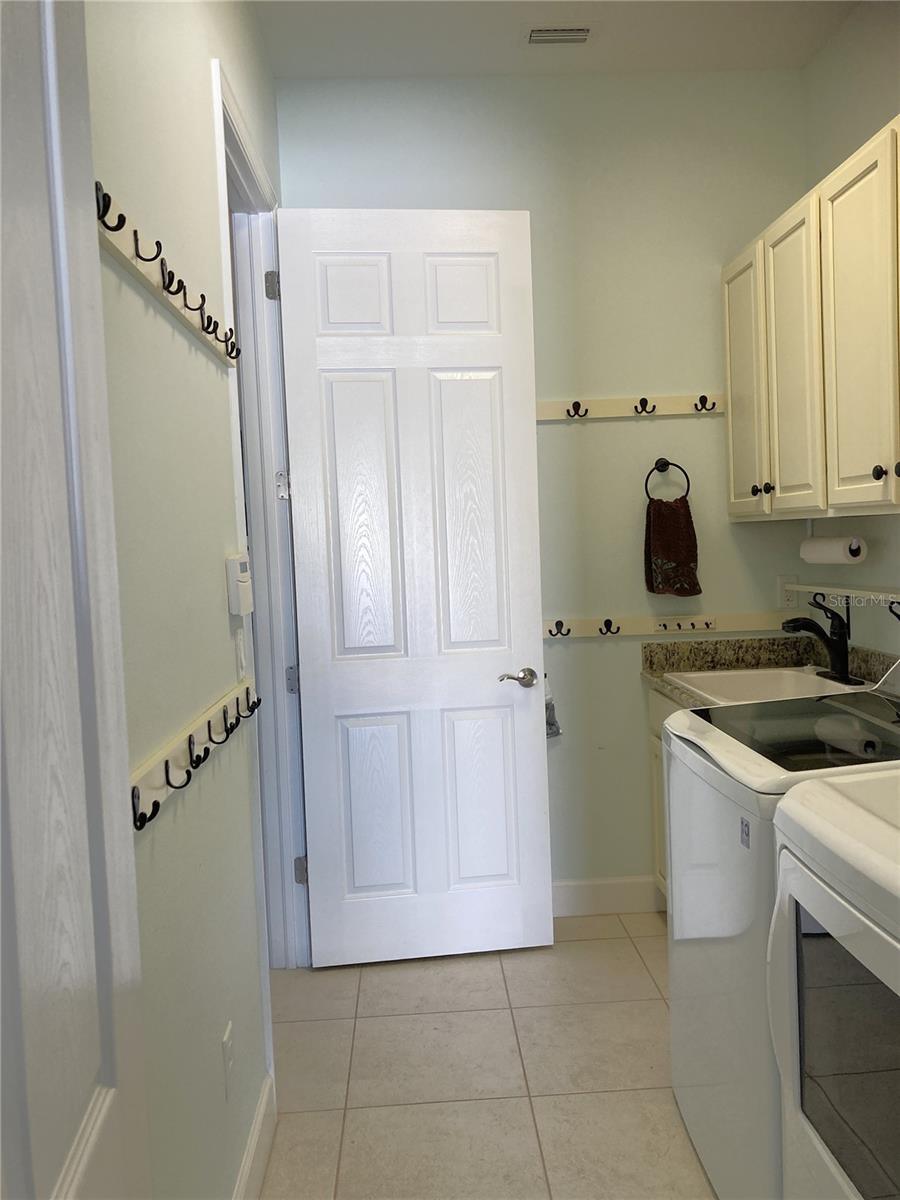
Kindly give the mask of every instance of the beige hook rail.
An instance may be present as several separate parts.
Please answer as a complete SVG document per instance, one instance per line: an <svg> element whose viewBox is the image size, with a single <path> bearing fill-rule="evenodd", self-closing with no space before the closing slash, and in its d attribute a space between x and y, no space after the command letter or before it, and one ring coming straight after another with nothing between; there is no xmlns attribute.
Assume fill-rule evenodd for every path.
<svg viewBox="0 0 900 1200"><path fill-rule="evenodd" d="M231 368L236 366L235 360L230 359L218 343L200 328L200 313L184 309L180 296L171 296L163 289L159 259L149 263L139 260L135 255L133 227L126 225L122 230L111 232L102 226L98 226L99 243L101 248L154 296L156 300L164 304L173 317L200 342L206 352L222 365Z"/></svg>
<svg viewBox="0 0 900 1200"><path fill-rule="evenodd" d="M792 615L796 615L796 610L782 611L739 613L682 613L671 615L619 616L612 614L604 617L576 618L553 617L545 618L542 632L544 640L562 642L575 638L598 638L610 642L619 637L662 637L689 634L714 634L718 633L780 631L783 621Z"/></svg>
<svg viewBox="0 0 900 1200"><path fill-rule="evenodd" d="M594 420L633 418L643 420L659 416L720 416L725 410L725 397L721 394L692 394L686 395L640 396L617 398L587 399L578 401L556 400L537 401L537 421L541 423L564 422L576 424Z"/></svg>
<svg viewBox="0 0 900 1200"><path fill-rule="evenodd" d="M165 763L169 762L169 774L174 784L181 784L190 770L192 782L196 771L202 771L218 749L226 743L221 741L225 736L223 709L227 710L229 721L234 722L239 707L243 718L228 737L236 736L244 722L248 711L247 699L248 689L251 701L257 698L253 679L245 678L195 719L185 726L161 748L141 763L131 774L131 786L140 792L133 800L136 828L138 813L142 813L152 820L154 802L163 803L171 793L181 790L167 782ZM188 738L194 738L194 755L204 758L201 764L192 769L189 760ZM211 723L212 737L217 740L211 743L207 722Z"/></svg>

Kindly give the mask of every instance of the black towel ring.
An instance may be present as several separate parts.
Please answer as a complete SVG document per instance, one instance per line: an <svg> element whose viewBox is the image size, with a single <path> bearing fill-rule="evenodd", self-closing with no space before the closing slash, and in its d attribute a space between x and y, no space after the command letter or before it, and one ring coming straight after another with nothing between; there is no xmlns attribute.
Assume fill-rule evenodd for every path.
<svg viewBox="0 0 900 1200"><path fill-rule="evenodd" d="M654 472L666 473L670 467L674 467L683 473L686 483L686 489L683 498L687 498L690 490L690 479L687 472L681 465L661 457L656 460L653 466L646 476L644 487L648 499L651 499L648 484Z"/></svg>

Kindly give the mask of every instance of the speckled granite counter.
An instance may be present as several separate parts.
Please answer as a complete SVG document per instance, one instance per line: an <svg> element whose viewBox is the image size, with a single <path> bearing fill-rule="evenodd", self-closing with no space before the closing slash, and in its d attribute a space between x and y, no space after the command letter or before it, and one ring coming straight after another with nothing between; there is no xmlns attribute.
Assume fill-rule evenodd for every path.
<svg viewBox="0 0 900 1200"><path fill-rule="evenodd" d="M651 687L676 703L692 708L705 703L704 699L691 689L676 685L662 677L668 672L757 669L778 667L827 666L827 655L821 643L812 637L778 636L761 638L742 638L668 642L648 642L642 644L642 677ZM894 656L865 648L850 646L850 673L876 683L897 661Z"/></svg>

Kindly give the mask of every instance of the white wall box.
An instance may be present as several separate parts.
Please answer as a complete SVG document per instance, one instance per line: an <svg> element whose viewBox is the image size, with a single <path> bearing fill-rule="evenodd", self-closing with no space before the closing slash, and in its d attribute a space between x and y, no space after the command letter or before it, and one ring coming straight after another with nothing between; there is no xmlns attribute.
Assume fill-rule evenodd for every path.
<svg viewBox="0 0 900 1200"><path fill-rule="evenodd" d="M729 477L728 512L735 520L892 513L900 503L900 394L898 390L898 192L897 133L899 117L776 221L722 271L725 310Z"/></svg>

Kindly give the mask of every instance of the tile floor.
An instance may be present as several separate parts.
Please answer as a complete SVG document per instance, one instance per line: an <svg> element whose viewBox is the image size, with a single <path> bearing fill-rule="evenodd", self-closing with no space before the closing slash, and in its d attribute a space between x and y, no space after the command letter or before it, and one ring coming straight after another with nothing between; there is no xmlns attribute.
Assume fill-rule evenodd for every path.
<svg viewBox="0 0 900 1200"><path fill-rule="evenodd" d="M666 929L663 914L647 913L557 919L554 947L461 957L313 971L272 972L276 1083L280 1116L262 1200L578 1200L715 1200L685 1132L669 1084Z"/></svg>

